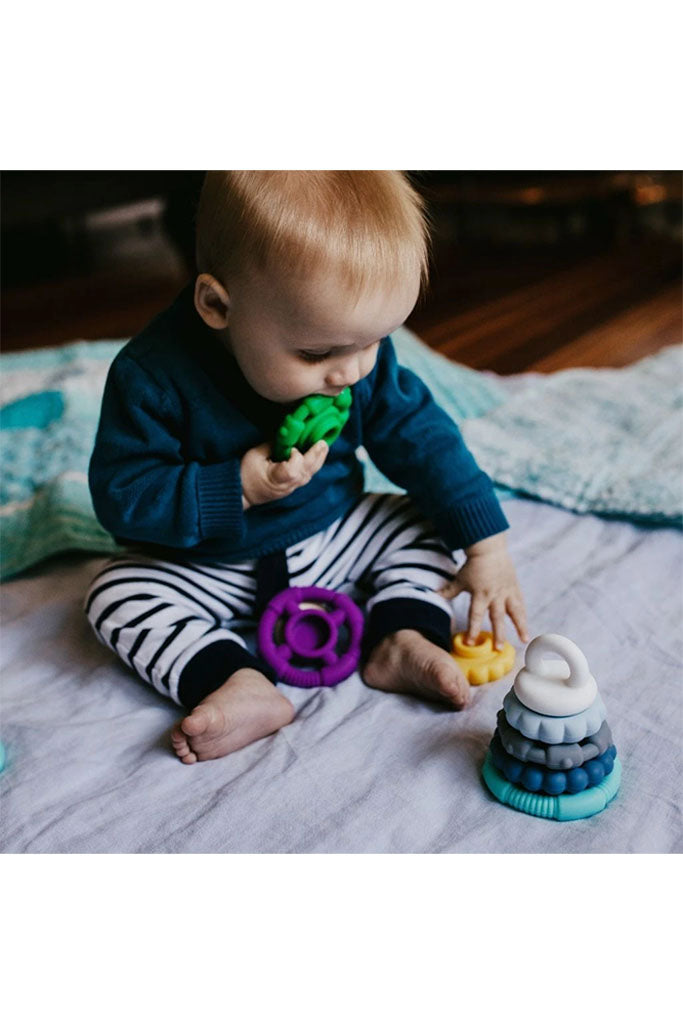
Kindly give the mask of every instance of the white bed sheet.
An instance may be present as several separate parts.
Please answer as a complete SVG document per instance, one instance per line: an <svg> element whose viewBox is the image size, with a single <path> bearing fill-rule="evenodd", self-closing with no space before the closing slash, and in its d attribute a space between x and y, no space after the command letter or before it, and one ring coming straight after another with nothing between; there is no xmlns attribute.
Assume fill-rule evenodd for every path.
<svg viewBox="0 0 683 1024"><path fill-rule="evenodd" d="M531 633L560 632L583 648L603 696L623 769L621 792L605 811L593 818L566 823L537 819L500 805L483 786L479 772L511 676L473 691L473 705L463 714L366 688L357 674L335 688L309 691L282 687L298 709L292 725L225 759L182 766L170 752L169 733L180 711L134 678L93 636L81 610L83 592L102 558L63 557L3 586L1 737L8 751L8 765L0 777L2 816L0 847L4 852L477 853L528 852L671 852L683 850L680 799L683 584L683 539L675 529L648 529L570 512L541 503L516 499L504 503L512 527L510 541L527 601ZM456 601L459 624L464 624L465 598Z"/></svg>

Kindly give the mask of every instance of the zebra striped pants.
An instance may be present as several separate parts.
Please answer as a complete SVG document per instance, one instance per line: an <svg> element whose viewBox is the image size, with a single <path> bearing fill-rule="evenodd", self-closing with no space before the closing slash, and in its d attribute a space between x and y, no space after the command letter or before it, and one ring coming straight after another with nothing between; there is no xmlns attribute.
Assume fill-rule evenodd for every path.
<svg viewBox="0 0 683 1024"><path fill-rule="evenodd" d="M437 535L433 525L419 513L407 495L365 493L347 513L320 532L273 555L232 564L165 561L131 552L110 560L91 583L84 608L97 637L153 688L183 706L191 709L240 667L253 666L276 682L274 671L257 655L251 653L237 629L255 629L259 616L272 596L289 586L318 586L344 593L365 606L364 659L385 635L412 627L443 648L449 650L454 624L451 604L436 592L457 570L450 551Z"/></svg>

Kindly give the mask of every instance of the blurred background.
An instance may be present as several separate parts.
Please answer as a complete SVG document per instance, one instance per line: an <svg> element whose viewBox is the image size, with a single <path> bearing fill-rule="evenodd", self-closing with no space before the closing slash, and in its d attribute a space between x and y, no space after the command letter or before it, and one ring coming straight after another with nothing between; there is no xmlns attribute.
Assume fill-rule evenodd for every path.
<svg viewBox="0 0 683 1024"><path fill-rule="evenodd" d="M656 171L508 172L410 171L411 179L426 198L432 223L433 252L430 290L407 323L433 349L468 366L508 374L530 370L545 372L576 366L622 366L681 339L681 173ZM127 338L138 331L172 300L194 272L194 216L204 171L16 172L2 174L2 347L4 352L54 345L78 339Z"/></svg>

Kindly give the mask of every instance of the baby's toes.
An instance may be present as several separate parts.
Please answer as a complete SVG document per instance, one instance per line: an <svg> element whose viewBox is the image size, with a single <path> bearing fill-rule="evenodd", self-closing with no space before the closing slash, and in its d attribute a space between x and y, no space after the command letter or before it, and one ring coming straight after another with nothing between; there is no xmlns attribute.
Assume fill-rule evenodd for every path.
<svg viewBox="0 0 683 1024"><path fill-rule="evenodd" d="M470 696L470 689L469 684L464 676L452 660L449 665L445 660L436 668L434 681L440 694L458 710L462 710L469 704Z"/></svg>
<svg viewBox="0 0 683 1024"><path fill-rule="evenodd" d="M176 753L183 754L189 752L189 747L187 743L187 738L178 725L171 731L171 742Z"/></svg>
<svg viewBox="0 0 683 1024"><path fill-rule="evenodd" d="M189 746L188 738L182 731L178 725L172 730L171 737L171 742L176 756L184 763L189 764L194 763L197 759L196 755Z"/></svg>

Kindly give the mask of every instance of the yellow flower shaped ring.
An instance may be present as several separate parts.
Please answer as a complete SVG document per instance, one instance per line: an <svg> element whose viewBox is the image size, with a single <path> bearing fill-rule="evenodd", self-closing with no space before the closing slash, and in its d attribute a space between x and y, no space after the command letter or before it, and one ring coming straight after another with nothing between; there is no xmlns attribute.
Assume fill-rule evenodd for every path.
<svg viewBox="0 0 683 1024"><path fill-rule="evenodd" d="M451 655L458 664L471 685L479 685L498 680L511 670L514 665L516 656L516 650L507 640L501 650L496 650L493 645L493 635L487 631L482 631L473 645L465 644L465 632L457 633L453 638Z"/></svg>

